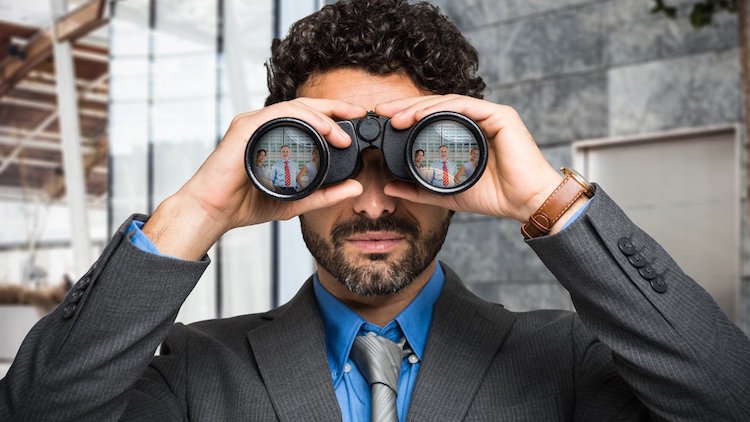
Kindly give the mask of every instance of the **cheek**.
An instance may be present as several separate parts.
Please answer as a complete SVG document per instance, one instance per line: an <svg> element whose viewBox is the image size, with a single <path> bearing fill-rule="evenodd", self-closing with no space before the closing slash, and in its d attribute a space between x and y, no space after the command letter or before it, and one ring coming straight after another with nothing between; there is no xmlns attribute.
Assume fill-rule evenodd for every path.
<svg viewBox="0 0 750 422"><path fill-rule="evenodd" d="M444 220L448 217L449 211L446 209L441 207L426 205L415 205L407 206L409 213L417 223L423 236L427 232L433 231L442 226Z"/></svg>
<svg viewBox="0 0 750 422"><path fill-rule="evenodd" d="M352 205L345 202L330 207L314 210L303 214L307 227L325 238L328 238L331 232L332 226L339 222L343 221L347 218L345 212L346 208L351 209Z"/></svg>

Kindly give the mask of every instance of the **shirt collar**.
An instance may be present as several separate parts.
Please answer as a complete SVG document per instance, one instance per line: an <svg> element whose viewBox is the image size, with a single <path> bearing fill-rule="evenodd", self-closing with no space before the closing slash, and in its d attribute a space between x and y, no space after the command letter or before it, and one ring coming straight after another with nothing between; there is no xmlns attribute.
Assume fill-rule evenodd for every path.
<svg viewBox="0 0 750 422"><path fill-rule="evenodd" d="M423 354L431 322L433 306L442 290L445 277L440 265L436 265L436 270L415 299L392 321L385 326L381 328L367 322L331 294L319 283L317 272L314 276L313 285L318 307L323 320L325 332L326 353L334 384L340 379L355 337L362 328L390 338L396 322L414 353L421 361Z"/></svg>

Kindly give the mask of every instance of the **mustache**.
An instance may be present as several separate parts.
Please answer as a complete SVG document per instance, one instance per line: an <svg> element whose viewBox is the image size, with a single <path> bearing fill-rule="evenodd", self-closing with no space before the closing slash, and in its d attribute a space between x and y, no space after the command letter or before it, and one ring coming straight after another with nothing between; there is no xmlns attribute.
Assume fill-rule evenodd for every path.
<svg viewBox="0 0 750 422"><path fill-rule="evenodd" d="M370 231L393 231L414 239L418 237L420 233L418 226L415 221L397 217L390 214L382 216L374 220L358 214L351 220L333 226L331 233L332 239L335 245L339 245L349 236Z"/></svg>

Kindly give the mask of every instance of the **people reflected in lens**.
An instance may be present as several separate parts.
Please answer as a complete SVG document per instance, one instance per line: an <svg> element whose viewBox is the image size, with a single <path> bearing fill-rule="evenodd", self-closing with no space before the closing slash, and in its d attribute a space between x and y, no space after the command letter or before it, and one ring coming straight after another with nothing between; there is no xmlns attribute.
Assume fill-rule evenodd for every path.
<svg viewBox="0 0 750 422"><path fill-rule="evenodd" d="M456 185L457 185L470 178L476 169L479 155L479 150L476 146L470 150L470 160L463 164L458 171L455 176L455 181Z"/></svg>
<svg viewBox="0 0 750 422"><path fill-rule="evenodd" d="M283 145L280 149L281 159L275 162L271 169L271 178L274 189L277 193L287 194L291 194L295 193L299 190L299 186L297 182L297 177L299 170L297 162L290 160L291 150L289 146Z"/></svg>
<svg viewBox="0 0 750 422"><path fill-rule="evenodd" d="M255 175L262 184L268 187L272 186L271 182L270 173L271 169L267 166L263 166L267 156L267 151L261 148L257 150L256 155L256 160L253 166L253 171Z"/></svg>
<svg viewBox="0 0 750 422"><path fill-rule="evenodd" d="M317 175L320 164L319 163L319 153L317 149L313 147L311 155L311 160L303 166L296 178L299 187L302 189L306 188L311 183L314 181Z"/></svg>
<svg viewBox="0 0 750 422"><path fill-rule="evenodd" d="M423 149L417 149L414 154L414 165L418 173L422 179L426 180L426 181L430 179L431 174L430 168L424 163L424 159L425 153Z"/></svg>
<svg viewBox="0 0 750 422"><path fill-rule="evenodd" d="M455 176L457 171L457 167L454 161L449 159L449 148L445 145L441 145L438 150L439 154L439 159L435 160L430 167L431 173L431 177L429 181L433 186L447 188L456 186L456 180Z"/></svg>

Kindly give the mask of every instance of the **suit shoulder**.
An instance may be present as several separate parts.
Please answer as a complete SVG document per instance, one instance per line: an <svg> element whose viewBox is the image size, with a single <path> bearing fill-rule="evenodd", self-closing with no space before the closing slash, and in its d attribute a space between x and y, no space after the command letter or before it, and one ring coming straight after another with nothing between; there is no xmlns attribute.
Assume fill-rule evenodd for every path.
<svg viewBox="0 0 750 422"><path fill-rule="evenodd" d="M555 333L562 335L570 336L571 331L579 329L580 325L578 316L575 312L564 310L548 310L537 310L521 312L512 312L516 317L515 329L527 332L542 332Z"/></svg>
<svg viewBox="0 0 750 422"><path fill-rule="evenodd" d="M263 325L270 320L266 317L266 313L250 314L227 318L212 319L197 322L186 325L180 323L174 324L170 331L169 338L174 340L181 339L180 342L201 343L219 343L232 348L244 348L247 342L246 337L247 333Z"/></svg>

